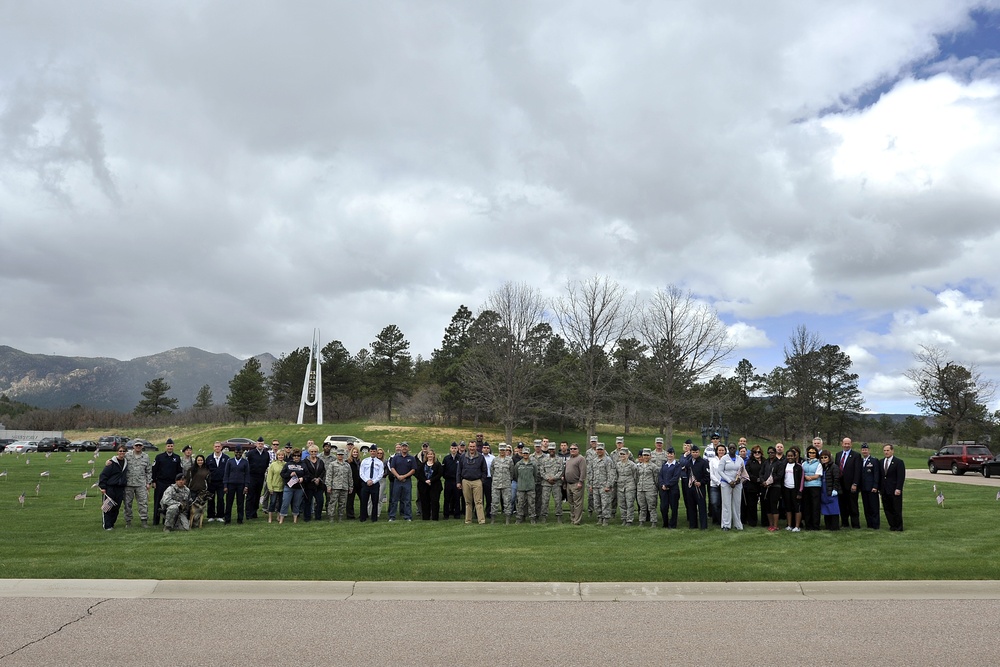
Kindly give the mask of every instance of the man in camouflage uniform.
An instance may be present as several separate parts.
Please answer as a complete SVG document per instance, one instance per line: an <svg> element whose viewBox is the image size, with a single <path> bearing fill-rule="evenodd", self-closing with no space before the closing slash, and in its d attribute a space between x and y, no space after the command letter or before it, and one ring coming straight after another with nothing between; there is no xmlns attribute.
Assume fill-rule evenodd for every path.
<svg viewBox="0 0 1000 667"><path fill-rule="evenodd" d="M534 450L530 457L535 463L538 468L539 473L536 484L535 491L534 503L535 517L541 516L542 486L540 471L542 462L548 457L547 447L548 443L547 438L533 440L533 447Z"/></svg>
<svg viewBox="0 0 1000 667"><path fill-rule="evenodd" d="M597 453L596 449L598 444L598 439L596 435L590 436L588 449L585 453L585 457L587 464L588 470L592 468L594 462L597 458ZM588 498L587 503L588 511L588 515L593 515L594 509L594 491L593 486L588 483Z"/></svg>
<svg viewBox="0 0 1000 667"><path fill-rule="evenodd" d="M325 483L327 488L328 502L328 516L331 523L338 519L343 522L345 516L347 497L353 488L353 478L351 465L344 461L344 450L338 449L333 463L326 468Z"/></svg>
<svg viewBox="0 0 1000 667"><path fill-rule="evenodd" d="M535 492L536 484L541 478L539 471L539 463L533 457L529 456L519 460L514 467L514 475L517 481L518 495L516 523L521 524L525 517L529 515L532 524L536 524L535 503Z"/></svg>
<svg viewBox="0 0 1000 667"><path fill-rule="evenodd" d="M138 442L134 444L132 452L127 452L125 456L127 484L124 499L126 527L130 527L133 515L132 506L133 500L137 500L139 515L143 529L148 527L148 491L152 483L152 467L148 456L144 450L142 443Z"/></svg>
<svg viewBox="0 0 1000 667"><path fill-rule="evenodd" d="M491 507L491 524L495 521L501 510L505 516L505 524L509 524L513 508L511 500L511 487L514 463L512 458L508 455L512 448L503 441L498 446L498 456L494 458L490 467L490 473L493 484L493 493Z"/></svg>
<svg viewBox="0 0 1000 667"><path fill-rule="evenodd" d="M604 444L598 442L596 448L596 457L592 466L588 466L588 483L594 490L595 509L598 525L607 526L611 516L611 507L613 491L617 477L617 469L615 465L606 454Z"/></svg>
<svg viewBox="0 0 1000 667"><path fill-rule="evenodd" d="M169 532L173 530L190 530L190 526L188 513L190 508L191 498L190 491L186 486L185 478L183 473L179 473L176 477L175 482L166 489L161 499L160 506L164 514L164 532Z"/></svg>
<svg viewBox="0 0 1000 667"><path fill-rule="evenodd" d="M643 526L647 516L651 526L655 528L657 523L656 514L656 505L658 493L657 485L660 466L653 463L651 459L651 453L649 449L643 449L637 467L637 478L636 489L639 512L639 527Z"/></svg>
<svg viewBox="0 0 1000 667"><path fill-rule="evenodd" d="M666 452L664 448L664 441L662 437L656 437L654 443L654 448L650 454L650 461L658 472L667 459Z"/></svg>
<svg viewBox="0 0 1000 667"><path fill-rule="evenodd" d="M623 448L617 451L619 459L616 465L617 469L617 481L616 486L618 498L618 505L621 510L621 524L631 526L634 520L636 495L637 472L637 465L634 461L630 460L629 451Z"/></svg>
<svg viewBox="0 0 1000 667"><path fill-rule="evenodd" d="M557 522L562 524L562 504L561 491L564 467L564 460L556 455L556 447L554 443L548 443L548 456L540 461L541 487L542 499L540 504L541 510L539 517L543 523L547 523L547 517L550 505L550 498L554 499Z"/></svg>

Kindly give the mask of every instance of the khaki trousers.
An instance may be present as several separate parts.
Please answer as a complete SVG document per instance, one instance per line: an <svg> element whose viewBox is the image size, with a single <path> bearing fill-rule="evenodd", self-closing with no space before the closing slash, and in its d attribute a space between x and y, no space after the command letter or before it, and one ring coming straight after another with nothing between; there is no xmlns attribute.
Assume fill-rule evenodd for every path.
<svg viewBox="0 0 1000 667"><path fill-rule="evenodd" d="M485 515L483 501L483 484L482 480L462 480L462 490L466 505L465 522L471 524L474 508L478 516L478 521L481 525L485 523Z"/></svg>

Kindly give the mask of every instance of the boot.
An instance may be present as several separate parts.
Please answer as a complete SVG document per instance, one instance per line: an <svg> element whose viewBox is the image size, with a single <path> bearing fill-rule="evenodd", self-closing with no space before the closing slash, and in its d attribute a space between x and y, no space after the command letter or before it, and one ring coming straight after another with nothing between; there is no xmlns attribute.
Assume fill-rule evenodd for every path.
<svg viewBox="0 0 1000 667"><path fill-rule="evenodd" d="M126 521L125 527L127 528L127 529L131 527L131 521Z"/></svg>
<svg viewBox="0 0 1000 667"><path fill-rule="evenodd" d="M147 520L148 519L142 519L141 522L141 527L144 528L148 528L149 526Z"/></svg>
<svg viewBox="0 0 1000 667"><path fill-rule="evenodd" d="M520 517L518 517L515 523L517 524L521 524L523 523L523 519Z"/></svg>
<svg viewBox="0 0 1000 667"><path fill-rule="evenodd" d="M562 518L563 517L559 516L557 518L557 524L560 524L560 526L563 522Z"/></svg>
<svg viewBox="0 0 1000 667"><path fill-rule="evenodd" d="M535 518L532 518L530 521L531 525L536 525L537 521Z"/></svg>
<svg viewBox="0 0 1000 667"><path fill-rule="evenodd" d="M641 520L638 523L639 528L644 526L644 522L645 521Z"/></svg>
<svg viewBox="0 0 1000 667"><path fill-rule="evenodd" d="M510 521L510 516L505 516L505 525L509 525Z"/></svg>

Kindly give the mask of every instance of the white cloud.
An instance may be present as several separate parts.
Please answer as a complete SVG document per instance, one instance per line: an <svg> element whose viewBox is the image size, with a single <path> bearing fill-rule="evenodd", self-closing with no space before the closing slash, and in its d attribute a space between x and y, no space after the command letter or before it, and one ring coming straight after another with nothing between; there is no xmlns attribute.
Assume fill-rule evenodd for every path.
<svg viewBox="0 0 1000 667"><path fill-rule="evenodd" d="M742 322L737 322L727 327L727 333L730 340L734 342L737 350L743 350L759 348L769 348L775 345L768 337L766 332L752 325Z"/></svg>

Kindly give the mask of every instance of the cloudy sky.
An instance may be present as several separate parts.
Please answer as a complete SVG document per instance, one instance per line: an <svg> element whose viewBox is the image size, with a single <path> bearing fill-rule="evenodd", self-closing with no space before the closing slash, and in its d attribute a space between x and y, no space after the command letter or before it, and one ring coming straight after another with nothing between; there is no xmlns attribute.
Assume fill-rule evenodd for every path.
<svg viewBox="0 0 1000 667"><path fill-rule="evenodd" d="M725 2L294 2L0 2L0 342L33 353L131 358L185 345L243 356L309 345L314 327L357 352L390 323L401 327L415 354L430 355L459 304L478 312L490 291L506 281L524 281L555 297L567 280L606 274L643 296L672 282L713 304L740 343L732 364L744 356L765 372L780 362L790 334L799 323L852 355L869 410L912 411L902 374L920 344L932 344L1000 379L1000 1L933 0Z"/></svg>

